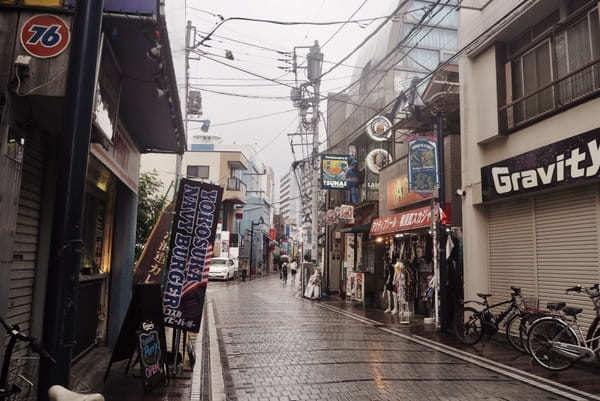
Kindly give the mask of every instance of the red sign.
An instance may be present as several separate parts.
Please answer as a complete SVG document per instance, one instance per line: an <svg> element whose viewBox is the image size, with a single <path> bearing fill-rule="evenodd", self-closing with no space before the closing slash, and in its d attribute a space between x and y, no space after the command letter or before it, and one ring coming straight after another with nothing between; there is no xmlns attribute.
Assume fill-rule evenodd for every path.
<svg viewBox="0 0 600 401"><path fill-rule="evenodd" d="M43 14L30 17L23 26L20 33L20 39L22 47L31 55L38 58L49 58L57 56L63 52L69 44L70 40L70 30L68 25L60 18L54 15L48 14Z"/></svg>
<svg viewBox="0 0 600 401"><path fill-rule="evenodd" d="M431 207L428 206L376 219L371 223L370 234L372 236L397 232L405 231L417 228L427 227L431 225Z"/></svg>
<svg viewBox="0 0 600 401"><path fill-rule="evenodd" d="M275 229L270 229L269 232L269 236L271 240L275 240L276 234L276 233Z"/></svg>

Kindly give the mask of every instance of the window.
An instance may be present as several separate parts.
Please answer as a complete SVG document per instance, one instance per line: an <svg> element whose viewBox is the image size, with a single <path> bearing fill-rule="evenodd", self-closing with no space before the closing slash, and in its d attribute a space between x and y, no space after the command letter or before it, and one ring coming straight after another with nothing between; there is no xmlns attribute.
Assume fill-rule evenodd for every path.
<svg viewBox="0 0 600 401"><path fill-rule="evenodd" d="M209 179L209 166L187 166L187 178Z"/></svg>
<svg viewBox="0 0 600 401"><path fill-rule="evenodd" d="M554 13L515 38L508 46L510 58L506 64L507 92L507 105L500 108L503 129L512 129L535 119L573 104L584 97L600 93L600 31L597 7L557 28L558 12Z"/></svg>

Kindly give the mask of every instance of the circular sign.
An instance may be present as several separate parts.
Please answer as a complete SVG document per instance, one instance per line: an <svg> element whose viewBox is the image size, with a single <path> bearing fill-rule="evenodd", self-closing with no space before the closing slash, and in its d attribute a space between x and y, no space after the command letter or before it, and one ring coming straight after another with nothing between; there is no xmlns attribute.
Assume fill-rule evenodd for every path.
<svg viewBox="0 0 600 401"><path fill-rule="evenodd" d="M373 140L378 141L384 141L390 138L392 133L391 129L392 125L389 119L383 116L376 116L369 121L366 128L368 134Z"/></svg>
<svg viewBox="0 0 600 401"><path fill-rule="evenodd" d="M62 53L67 47L70 41L70 30L68 25L60 18L54 15L48 14L42 14L31 17L27 20L20 31L20 39L22 47L30 54L37 58L48 58L55 57Z"/></svg>
<svg viewBox="0 0 600 401"><path fill-rule="evenodd" d="M386 166L392 162L392 158L390 154L387 150L383 149L374 149L367 155L366 160L366 164L370 171L377 174Z"/></svg>

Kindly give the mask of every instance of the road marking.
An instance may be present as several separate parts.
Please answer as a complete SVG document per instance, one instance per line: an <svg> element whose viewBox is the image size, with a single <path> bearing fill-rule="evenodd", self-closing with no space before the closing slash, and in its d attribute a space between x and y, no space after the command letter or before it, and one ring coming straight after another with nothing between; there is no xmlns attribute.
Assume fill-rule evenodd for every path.
<svg viewBox="0 0 600 401"><path fill-rule="evenodd" d="M447 346L416 335L410 336L385 327L381 327L381 322L359 316L330 305L318 304L318 306L361 322L365 324L375 326L375 328L404 339L438 351L443 353L511 378L554 394L564 397L568 399L577 401L596 400L600 401L600 397L556 382L512 367Z"/></svg>

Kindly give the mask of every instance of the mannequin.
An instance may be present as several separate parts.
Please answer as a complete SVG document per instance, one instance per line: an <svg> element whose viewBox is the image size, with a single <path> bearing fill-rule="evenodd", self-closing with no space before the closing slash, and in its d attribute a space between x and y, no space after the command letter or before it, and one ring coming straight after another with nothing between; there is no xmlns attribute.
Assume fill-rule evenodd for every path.
<svg viewBox="0 0 600 401"><path fill-rule="evenodd" d="M394 265L393 290L392 289L393 304L393 308L390 314L394 314L398 313L398 302L399 298L404 300L405 296L405 288L404 266L402 262L398 261Z"/></svg>
<svg viewBox="0 0 600 401"><path fill-rule="evenodd" d="M394 271L392 263L386 263L385 272L385 281L383 293L383 298L388 300L388 306L384 313L388 313L391 311L394 304L392 295L393 289L393 285Z"/></svg>

